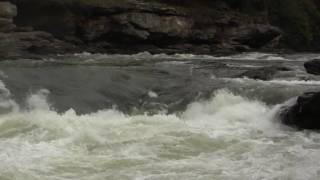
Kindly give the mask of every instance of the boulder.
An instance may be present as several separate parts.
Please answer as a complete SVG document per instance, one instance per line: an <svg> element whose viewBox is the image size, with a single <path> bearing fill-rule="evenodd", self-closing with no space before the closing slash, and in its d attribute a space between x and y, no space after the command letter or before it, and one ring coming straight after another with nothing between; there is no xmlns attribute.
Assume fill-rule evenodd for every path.
<svg viewBox="0 0 320 180"><path fill-rule="evenodd" d="M298 98L294 105L285 108L285 109L282 113L281 111L281 116L282 122L286 125L301 129L319 130L320 128L320 92L310 92L304 94Z"/></svg>
<svg viewBox="0 0 320 180"><path fill-rule="evenodd" d="M320 75L320 59L314 59L316 60L312 60L305 63L304 66L306 70L309 74Z"/></svg>

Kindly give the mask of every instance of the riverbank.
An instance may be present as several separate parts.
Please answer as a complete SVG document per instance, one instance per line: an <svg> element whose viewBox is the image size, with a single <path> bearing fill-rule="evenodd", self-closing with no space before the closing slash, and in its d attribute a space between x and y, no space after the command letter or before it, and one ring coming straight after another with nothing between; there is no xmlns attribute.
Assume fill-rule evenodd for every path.
<svg viewBox="0 0 320 180"><path fill-rule="evenodd" d="M0 7L2 11L0 15L2 21L7 23L0 23L0 56L8 58L35 57L39 55L75 53L76 52L109 53L129 54L146 51L153 53L163 53L170 54L181 53L204 54L226 54L253 51L266 51L270 52L289 51L314 51L318 50L317 40L318 36L312 32L317 28L317 15L311 15L315 20L309 23L312 29L302 27L304 33L299 33L300 27L291 27L284 25L279 21L291 20L295 22L301 19L292 16L280 4L276 13L270 11L270 7L257 7L253 12L241 5L236 5L228 1L200 1L196 3L181 1L182 2L160 0L148 1L142 1L124 0L120 2L110 1L76 1L68 0L64 1L58 0L41 1L37 0L12 0L10 4L6 1L1 2ZM287 8L291 7L293 1L289 1ZM309 15L302 16L308 19ZM298 49L295 44L301 45ZM288 41L294 39L295 43ZM303 11L312 12L307 9ZM318 7L314 4L313 8Z"/></svg>

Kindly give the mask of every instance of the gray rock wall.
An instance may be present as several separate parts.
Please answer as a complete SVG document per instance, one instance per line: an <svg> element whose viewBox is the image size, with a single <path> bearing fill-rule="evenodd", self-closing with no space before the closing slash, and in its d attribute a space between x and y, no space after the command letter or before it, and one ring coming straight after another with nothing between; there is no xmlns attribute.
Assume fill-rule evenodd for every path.
<svg viewBox="0 0 320 180"><path fill-rule="evenodd" d="M0 56L18 56L22 54L36 54L81 52L85 51L95 53L135 53L146 51L153 53L188 53L201 54L230 53L248 51L258 51L264 48L275 49L279 46L277 39L281 38L282 31L274 26L234 12L209 14L200 12L202 7L192 7L195 12L177 6L151 1L129 1L132 3L117 3L105 5L98 5L82 3L66 3L69 1L51 0L12 0L18 7L6 1L0 1ZM44 31L48 34L43 37ZM70 48L75 50L70 52Z"/></svg>

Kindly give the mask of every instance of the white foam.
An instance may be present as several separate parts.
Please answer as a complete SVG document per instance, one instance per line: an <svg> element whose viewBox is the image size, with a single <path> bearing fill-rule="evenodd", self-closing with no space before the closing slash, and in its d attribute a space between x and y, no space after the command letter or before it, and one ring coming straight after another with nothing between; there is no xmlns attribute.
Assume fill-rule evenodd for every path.
<svg viewBox="0 0 320 180"><path fill-rule="evenodd" d="M299 85L318 86L320 86L320 81L306 80L287 80L277 79L265 81L263 80L257 80L244 77L245 78L218 78L225 81L237 82L242 83L256 83L273 84L290 85L292 86Z"/></svg>
<svg viewBox="0 0 320 180"><path fill-rule="evenodd" d="M85 52L84 53L80 53L74 54L74 56L82 58L86 58L95 57L95 59L115 58L119 58L140 59L164 59L185 60L190 60L194 59L205 60L259 60L280 61L295 61L293 60L287 59L279 55L270 53L260 53L256 52L248 53L244 53L235 55L225 56L200 55L188 54L176 54L172 55L164 54L152 54L148 52L143 52L135 54L130 55L114 54L93 54Z"/></svg>
<svg viewBox="0 0 320 180"><path fill-rule="evenodd" d="M215 59L226 60L246 60L244 61L251 60L259 60L276 61L292 61L294 60L287 59L279 55L270 53L262 53L256 52L252 52L250 53L245 53L234 55L222 57L215 57Z"/></svg>
<svg viewBox="0 0 320 180"><path fill-rule="evenodd" d="M149 97L152 98L158 98L158 94L152 91L149 91L148 94Z"/></svg>
<svg viewBox="0 0 320 180"><path fill-rule="evenodd" d="M4 83L0 80L0 114L11 111L16 112L20 109L19 108L15 101L11 99L11 93L6 87Z"/></svg>
<svg viewBox="0 0 320 180"><path fill-rule="evenodd" d="M264 66L261 66L253 65L241 64L227 64L228 67L232 67L247 68L260 68Z"/></svg>

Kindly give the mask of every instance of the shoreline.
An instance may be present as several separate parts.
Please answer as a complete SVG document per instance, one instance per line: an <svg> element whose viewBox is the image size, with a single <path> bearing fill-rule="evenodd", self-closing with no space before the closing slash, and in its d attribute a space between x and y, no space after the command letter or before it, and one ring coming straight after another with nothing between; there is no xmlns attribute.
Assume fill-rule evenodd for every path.
<svg viewBox="0 0 320 180"><path fill-rule="evenodd" d="M134 54L147 51L153 54L177 54L228 55L246 52L291 53L300 52L317 52L317 47L308 47L301 45L301 49L293 49L284 44L284 39L287 35L285 31L277 26L270 24L268 17L262 14L250 15L233 9L225 4L217 6L203 2L192 10L198 13L191 12L189 5L183 6L162 2L147 2L139 3L129 0L131 3L122 3L108 4L108 6L94 4L89 1L85 3L80 2L69 3L57 0L51 0L47 2L41 2L36 0L26 1L7 0L0 2L0 18L7 20L4 24L0 22L0 57L4 58L17 59L23 57L34 57L86 52L95 53L122 54ZM213 8L211 13L207 8ZM39 6L36 10L32 7Z"/></svg>

